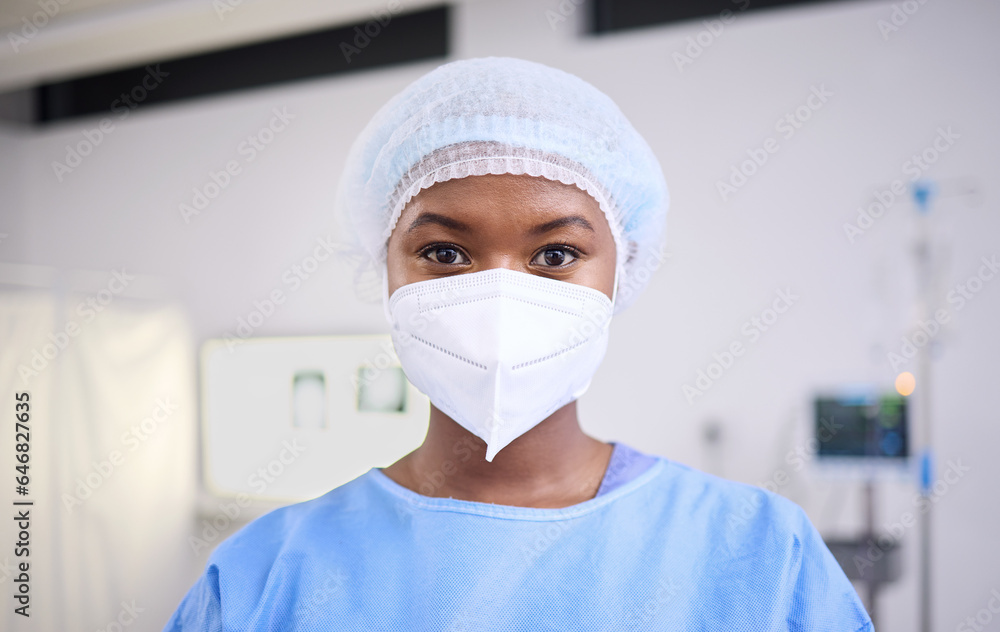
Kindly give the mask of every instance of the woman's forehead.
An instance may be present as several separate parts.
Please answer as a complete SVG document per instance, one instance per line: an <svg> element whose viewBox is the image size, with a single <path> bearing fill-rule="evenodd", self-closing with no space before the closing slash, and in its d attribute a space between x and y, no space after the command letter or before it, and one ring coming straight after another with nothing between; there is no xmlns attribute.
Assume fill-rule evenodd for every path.
<svg viewBox="0 0 1000 632"><path fill-rule="evenodd" d="M607 221L597 201L577 187L534 176L504 174L475 176L441 182L421 191L404 209L397 226L401 225L408 231L415 222L417 226L433 223L446 224L448 220L440 221L435 215L454 219L458 222L482 220L543 222L551 224L574 225L591 230L599 230Z"/></svg>

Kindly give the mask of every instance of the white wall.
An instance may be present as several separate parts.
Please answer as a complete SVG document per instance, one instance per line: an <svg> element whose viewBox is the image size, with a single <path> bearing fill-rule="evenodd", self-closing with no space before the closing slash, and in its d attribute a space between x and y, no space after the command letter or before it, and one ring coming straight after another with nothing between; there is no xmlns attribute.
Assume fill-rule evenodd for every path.
<svg viewBox="0 0 1000 632"><path fill-rule="evenodd" d="M456 57L508 54L558 66L593 83L613 97L657 152L672 191L667 260L644 296L615 322L608 357L581 405L585 428L604 439L617 440L746 482L761 483L789 469L784 455L805 442L809 400L815 390L868 380L890 387L896 374L885 356L914 325L915 283L911 253L914 210L902 199L851 245L842 226L895 179L907 180L903 163L932 143L940 126L960 136L925 175L943 183L932 221L941 264L941 296L976 272L981 257L1000 254L1000 226L992 183L998 179L997 62L1000 44L992 32L1000 7L987 1L927 2L896 32L883 39L877 21L889 19L894 7L888 2L849 2L737 16L692 63L679 70L672 57L705 27L697 22L594 38L578 36L578 14L552 28L546 14L557 1L506 0L460 4L456 11ZM99 116L43 128L22 144L1 136L3 213L0 260L104 271L119 267L169 279L189 311L196 342L220 336L282 282L283 271L310 253L316 238L332 233L331 202L347 146L378 106L434 62L140 110L115 128L77 169L58 182L51 167ZM1000 285L989 282L942 331L934 369L933 412L938 462L960 459L973 469L938 500L934 517L934 629L951 629L987 605L991 589L1000 588L998 463L993 454L1000 437L991 369L999 349ZM384 332L381 306L354 301L346 270L328 262L256 332L260 336ZM780 490L802 504L823 533L851 535L861 526L857 485L827 478L809 469ZM788 287L801 298L704 395L688 404L681 387L740 335L740 325L769 306L777 290ZM905 578L885 591L879 613L880 631L911 630L917 625L916 530L904 534ZM177 208L229 160L240 160L244 170L200 216L186 225ZM715 184L770 135L781 148L726 202ZM275 107L296 117L252 163L237 151L241 140L266 125ZM833 94L790 139L775 129L775 120L803 104L815 85ZM912 484L896 481L880 490L878 524L893 521L912 507ZM715 419L723 425L721 452L713 457L701 442L702 423ZM187 586L165 589L163 599L174 600Z"/></svg>

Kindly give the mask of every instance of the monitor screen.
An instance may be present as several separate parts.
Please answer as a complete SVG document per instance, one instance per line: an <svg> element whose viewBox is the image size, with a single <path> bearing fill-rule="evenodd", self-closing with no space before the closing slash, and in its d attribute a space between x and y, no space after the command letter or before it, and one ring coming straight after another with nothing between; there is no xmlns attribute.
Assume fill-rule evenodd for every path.
<svg viewBox="0 0 1000 632"><path fill-rule="evenodd" d="M907 398L894 394L847 397L818 397L815 402L815 420L814 429L818 447L817 452L820 457L878 457L890 459L905 459L910 455Z"/></svg>

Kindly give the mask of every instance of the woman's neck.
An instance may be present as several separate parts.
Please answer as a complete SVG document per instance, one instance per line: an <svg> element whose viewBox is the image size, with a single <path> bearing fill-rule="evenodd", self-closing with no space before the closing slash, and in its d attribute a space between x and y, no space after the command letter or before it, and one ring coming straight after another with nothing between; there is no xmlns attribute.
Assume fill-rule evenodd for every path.
<svg viewBox="0 0 1000 632"><path fill-rule="evenodd" d="M382 471L397 483L422 495L515 506L556 508L574 505L594 497L606 472L613 446L586 435L579 426L574 400L507 445L489 463L485 459L487 444L432 405L428 433L422 445Z"/></svg>

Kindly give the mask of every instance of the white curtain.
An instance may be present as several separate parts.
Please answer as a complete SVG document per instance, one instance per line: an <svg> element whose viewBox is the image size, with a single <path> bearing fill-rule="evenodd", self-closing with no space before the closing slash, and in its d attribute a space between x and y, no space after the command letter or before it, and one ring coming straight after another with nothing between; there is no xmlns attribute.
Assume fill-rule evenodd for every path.
<svg viewBox="0 0 1000 632"><path fill-rule="evenodd" d="M194 521L197 475L196 400L194 346L184 314L174 306L119 297L90 316L85 295L63 295L56 292L0 290L0 433L0 470L6 499L14 495L13 413L15 392L28 391L32 399L30 482L31 514L31 616L27 621L12 612L12 606L0 610L0 628L7 630L103 630L120 621L128 631L160 630L200 568L187 542ZM14 570L15 526L10 518L0 521L0 591L10 593L14 581L3 569Z"/></svg>

